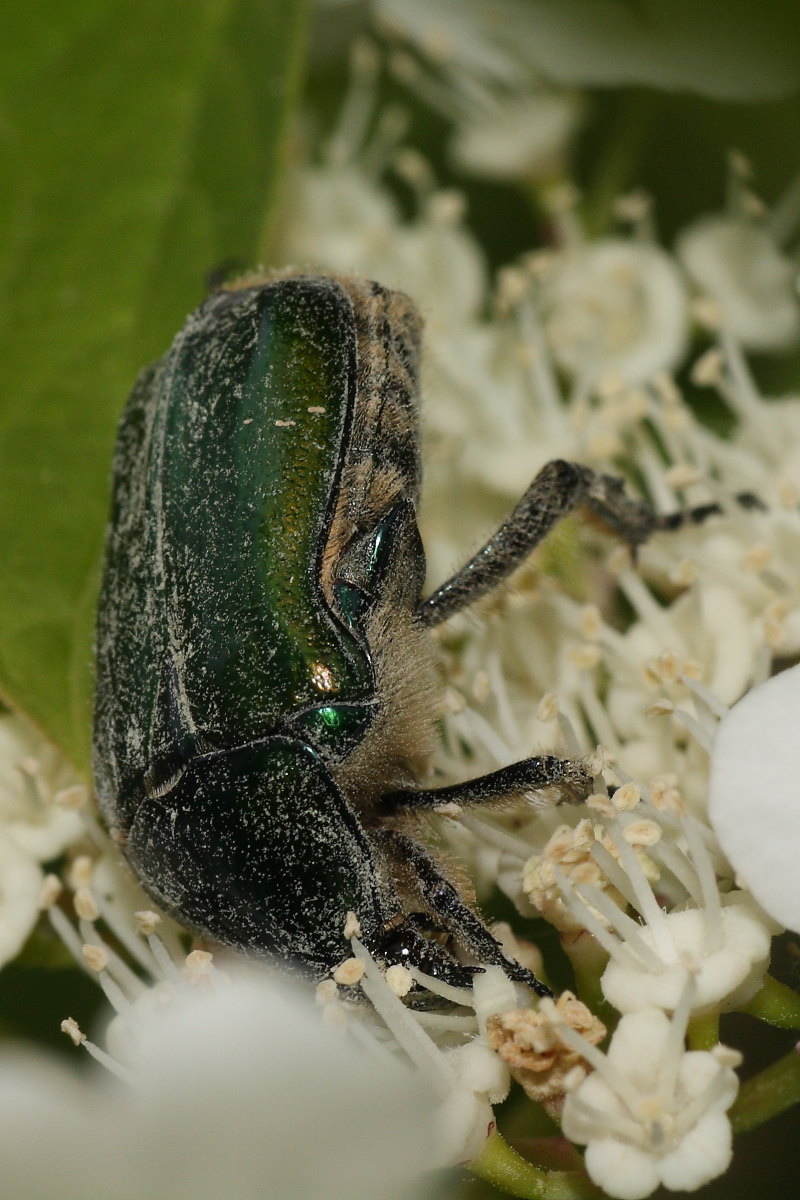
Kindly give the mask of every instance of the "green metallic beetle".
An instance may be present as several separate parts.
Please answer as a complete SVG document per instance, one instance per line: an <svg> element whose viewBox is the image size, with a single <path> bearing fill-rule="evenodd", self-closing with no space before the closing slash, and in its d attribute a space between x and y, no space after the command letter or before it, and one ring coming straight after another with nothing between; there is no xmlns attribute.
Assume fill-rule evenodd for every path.
<svg viewBox="0 0 800 1200"><path fill-rule="evenodd" d="M576 505L587 507L633 546L683 517L660 518L625 494L620 481L568 462L551 462L540 472L506 523L466 565L433 594L421 600L426 560L415 520L420 480L417 415L420 319L408 297L363 280L297 274L216 293L190 317L166 356L141 374L122 418L115 457L112 510L98 620L94 750L97 791L106 820L145 888L169 913L206 936L321 979L349 953L345 921L355 913L366 945L381 961L407 963L460 986L481 966L498 963L512 979L548 991L530 972L509 959L414 830L422 815L446 806L486 804L550 786L577 798L592 790L583 764L548 756L528 759L461 785L425 790L418 781L435 745L438 688L429 629L492 588L524 559L553 525ZM478 965L458 961L453 942Z"/></svg>

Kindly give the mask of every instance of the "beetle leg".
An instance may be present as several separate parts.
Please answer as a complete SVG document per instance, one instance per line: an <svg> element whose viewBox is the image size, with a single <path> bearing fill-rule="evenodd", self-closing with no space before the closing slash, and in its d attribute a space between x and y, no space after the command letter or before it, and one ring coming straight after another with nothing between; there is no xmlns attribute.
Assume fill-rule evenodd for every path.
<svg viewBox="0 0 800 1200"><path fill-rule="evenodd" d="M483 968L460 963L438 942L425 937L418 931L426 925L424 918L427 914L412 913L408 915L401 924L393 927L380 938L374 949L377 956L390 964L413 965L426 974L456 987L470 988L475 974L480 973ZM438 927L429 918L427 925L438 931Z"/></svg>
<svg viewBox="0 0 800 1200"><path fill-rule="evenodd" d="M417 607L417 615L426 625L434 626L475 601L498 584L520 565L558 522L579 506L588 510L635 551L656 531L676 529L685 524L698 523L722 511L718 504L709 504L660 516L646 503L627 496L623 479L595 471L583 465L562 460L552 460L538 473L509 517L482 548L458 571ZM762 502L751 493L743 493L735 498L745 508L763 507Z"/></svg>
<svg viewBox="0 0 800 1200"><path fill-rule="evenodd" d="M527 984L540 996L552 996L552 991L530 971L512 959L506 957L498 941L494 938L481 919L469 908L453 885L442 874L434 859L412 839L393 831L384 831L381 836L412 870L416 878L420 895L432 911L475 958L483 965L499 965L511 980ZM424 969L421 964L412 958L412 962Z"/></svg>
<svg viewBox="0 0 800 1200"><path fill-rule="evenodd" d="M386 794L381 799L381 805L387 813L412 810L436 810L451 805L467 806L489 804L504 801L524 793L557 786L565 795L565 799L581 800L592 792L592 778L584 764L580 761L545 755L519 761L483 776L454 785L431 789L401 790Z"/></svg>

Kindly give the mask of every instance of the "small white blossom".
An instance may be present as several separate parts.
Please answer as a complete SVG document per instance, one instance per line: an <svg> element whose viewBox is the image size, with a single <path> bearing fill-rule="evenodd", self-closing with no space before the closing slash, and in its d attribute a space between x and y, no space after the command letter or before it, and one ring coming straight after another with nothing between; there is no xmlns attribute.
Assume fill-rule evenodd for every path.
<svg viewBox="0 0 800 1200"><path fill-rule="evenodd" d="M43 872L37 863L9 838L0 834L0 968L14 958L23 947L39 915L40 899L43 881Z"/></svg>
<svg viewBox="0 0 800 1200"><path fill-rule="evenodd" d="M378 1194L397 1200L425 1195L435 1157L430 1135L432 1102L419 1080L396 1064L375 1059L323 1026L309 998L260 974L175 995L166 1009L139 1020L125 1078L135 1085L130 1089L104 1072L77 1079L72 1071L21 1053L5 1055L0 1074L0 1169L5 1194L19 1200L75 1200L129 1200L133 1197L169 1196L171 1200L209 1200L223 1196L246 1200L265 1195L327 1197L336 1200L370 1200ZM74 1041L84 1036L68 1029Z"/></svg>
<svg viewBox="0 0 800 1200"><path fill-rule="evenodd" d="M6 714L0 716L0 832L18 844L21 850L39 862L54 858L81 834L83 828L80 818L73 809L76 792L80 791L84 800L88 799L88 792L78 784L77 778L57 749L45 740L32 725L21 717Z"/></svg>
<svg viewBox="0 0 800 1200"><path fill-rule="evenodd" d="M578 127L583 109L580 99L574 92L543 88L513 93L507 96L490 94L477 111L470 113L457 122L450 148L453 159L464 170L470 173L496 179L512 179L535 176L555 167Z"/></svg>
<svg viewBox="0 0 800 1200"><path fill-rule="evenodd" d="M656 245L618 238L608 238L568 248L554 263L542 282L541 300L547 332L557 363L578 380L592 385L610 375L616 375L629 384L638 384L678 365L685 351L688 325L688 302L684 285L673 260Z"/></svg>
<svg viewBox="0 0 800 1200"><path fill-rule="evenodd" d="M723 321L745 349L756 351L775 351L792 347L800 336L800 298L797 293L798 266L775 243L766 227L742 215L718 215L702 217L681 233L676 248L678 256L696 286L716 301Z"/></svg>
<svg viewBox="0 0 800 1200"><path fill-rule="evenodd" d="M720 722L712 749L709 803L709 818L723 849L741 881L762 908L781 925L800 931L800 759L797 734L800 727L800 666L779 674L746 695Z"/></svg>
<svg viewBox="0 0 800 1200"><path fill-rule="evenodd" d="M19 717L6 714L0 716L0 967L18 955L38 919L44 877L40 863L57 855L82 833L83 827L80 817L73 807L76 799L85 801L87 793L56 749L46 742L31 724Z"/></svg>
<svg viewBox="0 0 800 1200"><path fill-rule="evenodd" d="M645 1010L622 1017L605 1056L567 1028L561 1035L590 1061L596 1070L566 1097L561 1128L571 1140L587 1145L585 1163L591 1178L609 1195L620 1200L642 1200L662 1184L673 1190L692 1191L726 1171L732 1156L731 1126L725 1113L736 1097L739 1083L732 1068L741 1060L737 1053L719 1045L712 1051L684 1051L684 1040L690 1003L680 1005L671 1020L660 1010Z"/></svg>

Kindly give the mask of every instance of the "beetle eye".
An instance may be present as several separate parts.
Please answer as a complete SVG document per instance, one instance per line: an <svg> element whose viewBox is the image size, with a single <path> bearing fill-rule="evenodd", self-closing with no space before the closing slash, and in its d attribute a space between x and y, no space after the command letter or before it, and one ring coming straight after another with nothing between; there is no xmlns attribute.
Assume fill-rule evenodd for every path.
<svg viewBox="0 0 800 1200"><path fill-rule="evenodd" d="M348 625L352 627L358 625L362 617L374 602L375 598L354 584L339 580L334 585L334 592L338 606Z"/></svg>
<svg viewBox="0 0 800 1200"><path fill-rule="evenodd" d="M327 759L335 760L347 755L361 742L374 719L378 703L372 702L338 703L318 706L298 715L285 727L294 735L299 735Z"/></svg>

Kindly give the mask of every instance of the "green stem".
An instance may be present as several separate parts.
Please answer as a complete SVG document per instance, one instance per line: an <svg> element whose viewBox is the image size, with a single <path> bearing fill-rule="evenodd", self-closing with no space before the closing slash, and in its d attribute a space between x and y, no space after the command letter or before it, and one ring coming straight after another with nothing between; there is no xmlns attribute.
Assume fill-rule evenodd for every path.
<svg viewBox="0 0 800 1200"><path fill-rule="evenodd" d="M743 1084L736 1101L729 1113L734 1133L738 1134L755 1128L771 1118L800 1102L800 1054L796 1047L785 1056Z"/></svg>
<svg viewBox="0 0 800 1200"><path fill-rule="evenodd" d="M598 1200L602 1195L583 1172L561 1171L544 1171L535 1167L509 1146L499 1133L495 1132L487 1143L479 1157L470 1164L470 1170L477 1176L501 1191L524 1200Z"/></svg>
<svg viewBox="0 0 800 1200"><path fill-rule="evenodd" d="M786 985L767 975L762 986L749 1002L739 1010L777 1027L791 1029L800 1029L800 996Z"/></svg>
<svg viewBox="0 0 800 1200"><path fill-rule="evenodd" d="M719 1013L714 1011L690 1020L688 1028L688 1042L691 1050L710 1050L719 1043Z"/></svg>
<svg viewBox="0 0 800 1200"><path fill-rule="evenodd" d="M631 89L621 97L619 113L606 143L606 149L589 187L583 209L584 227L588 236L599 236L606 232L611 221L614 201L630 187L634 172L640 166L640 149L649 131L654 107L654 96L639 89Z"/></svg>

